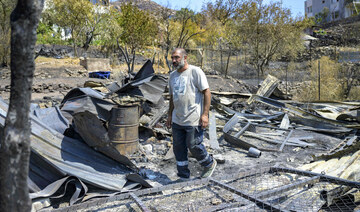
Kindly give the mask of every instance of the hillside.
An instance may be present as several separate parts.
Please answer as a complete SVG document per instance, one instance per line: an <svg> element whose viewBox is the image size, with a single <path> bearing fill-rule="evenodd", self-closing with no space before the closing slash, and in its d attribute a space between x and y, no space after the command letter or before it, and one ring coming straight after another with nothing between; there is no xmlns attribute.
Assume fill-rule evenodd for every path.
<svg viewBox="0 0 360 212"><path fill-rule="evenodd" d="M119 0L115 1L110 3L110 4L116 7L120 7L120 5L124 2L132 2L136 4L140 9L152 12L153 11L159 11L162 7L162 6L150 0Z"/></svg>
<svg viewBox="0 0 360 212"><path fill-rule="evenodd" d="M321 29L323 29L325 33L314 35L320 39L321 46L330 46L328 45L338 46L355 47L360 44L360 16L357 16L337 21L326 23L317 27L315 27L315 31Z"/></svg>

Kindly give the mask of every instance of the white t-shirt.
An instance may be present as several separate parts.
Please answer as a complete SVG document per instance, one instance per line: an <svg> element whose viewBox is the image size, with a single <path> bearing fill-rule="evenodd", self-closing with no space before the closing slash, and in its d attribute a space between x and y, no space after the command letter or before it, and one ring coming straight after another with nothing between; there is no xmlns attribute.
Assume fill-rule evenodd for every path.
<svg viewBox="0 0 360 212"><path fill-rule="evenodd" d="M209 87L207 79L204 72L200 68L195 66L189 65L187 69L180 73L178 71L174 71L170 74L169 85L169 91L173 98L174 109L172 115L172 121L177 124L183 126L199 126L200 117L203 111L203 96L202 92Z"/></svg>

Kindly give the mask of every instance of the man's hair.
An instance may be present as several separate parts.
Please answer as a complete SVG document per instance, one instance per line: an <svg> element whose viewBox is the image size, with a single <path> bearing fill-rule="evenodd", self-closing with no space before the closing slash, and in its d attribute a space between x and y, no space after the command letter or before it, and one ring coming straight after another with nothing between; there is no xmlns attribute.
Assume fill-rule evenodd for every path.
<svg viewBox="0 0 360 212"><path fill-rule="evenodd" d="M171 52L173 53L177 51L179 51L180 52L182 56L187 56L187 53L185 49L183 48L176 48Z"/></svg>

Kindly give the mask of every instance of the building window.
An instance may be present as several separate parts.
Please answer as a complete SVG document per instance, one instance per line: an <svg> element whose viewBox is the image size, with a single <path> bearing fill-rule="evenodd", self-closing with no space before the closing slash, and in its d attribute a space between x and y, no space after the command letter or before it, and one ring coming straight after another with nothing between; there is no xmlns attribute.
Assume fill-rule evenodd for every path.
<svg viewBox="0 0 360 212"><path fill-rule="evenodd" d="M307 8L307 13L312 13L312 6L308 7Z"/></svg>
<svg viewBox="0 0 360 212"><path fill-rule="evenodd" d="M332 17L334 21L335 20L339 18L339 11L336 11L332 13Z"/></svg>
<svg viewBox="0 0 360 212"><path fill-rule="evenodd" d="M325 1L325 0L323 0L322 2L324 5Z"/></svg>

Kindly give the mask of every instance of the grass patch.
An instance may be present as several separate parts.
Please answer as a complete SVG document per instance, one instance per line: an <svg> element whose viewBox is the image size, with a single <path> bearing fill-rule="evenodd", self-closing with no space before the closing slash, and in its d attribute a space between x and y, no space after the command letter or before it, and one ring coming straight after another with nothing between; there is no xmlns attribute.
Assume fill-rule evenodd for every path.
<svg viewBox="0 0 360 212"><path fill-rule="evenodd" d="M80 62L79 58L65 58L59 59L48 57L46 57L40 56L36 58L35 63L45 64L60 65L68 64L75 65L79 65L80 63Z"/></svg>
<svg viewBox="0 0 360 212"><path fill-rule="evenodd" d="M313 61L310 66L310 82L302 86L302 91L298 97L298 99L305 102L318 100L329 101L344 101L344 80L340 74L340 64L332 60L328 57L323 57L318 60ZM320 81L320 95L319 92L319 79ZM320 65L320 73L319 70L319 63Z"/></svg>

